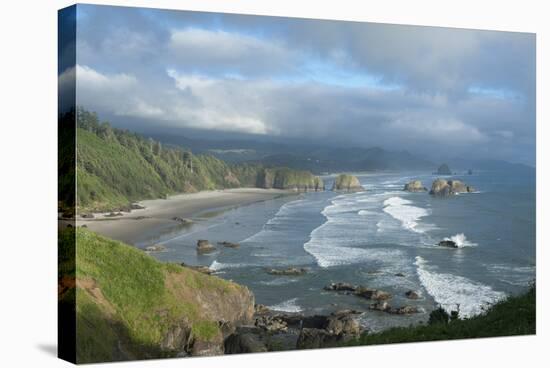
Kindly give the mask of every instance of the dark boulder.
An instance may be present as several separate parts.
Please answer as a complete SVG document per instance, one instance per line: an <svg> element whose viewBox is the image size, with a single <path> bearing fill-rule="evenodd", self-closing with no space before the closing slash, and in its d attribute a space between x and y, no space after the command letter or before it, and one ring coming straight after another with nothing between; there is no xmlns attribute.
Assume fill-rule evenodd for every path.
<svg viewBox="0 0 550 368"><path fill-rule="evenodd" d="M438 246L442 247L453 248L458 248L458 247L457 243L452 240L448 239L447 239L440 241L438 244Z"/></svg>
<svg viewBox="0 0 550 368"><path fill-rule="evenodd" d="M406 292L405 295L408 299L412 299L415 300L420 298L420 294L417 292L413 290L410 290Z"/></svg>
<svg viewBox="0 0 550 368"><path fill-rule="evenodd" d="M239 248L241 244L229 242L227 241L221 241L223 242L218 242L218 244L224 246L224 247L233 248Z"/></svg>
<svg viewBox="0 0 550 368"><path fill-rule="evenodd" d="M215 251L218 249L211 244L210 244L208 240L198 240L197 245L197 252L202 254L206 253L210 253Z"/></svg>

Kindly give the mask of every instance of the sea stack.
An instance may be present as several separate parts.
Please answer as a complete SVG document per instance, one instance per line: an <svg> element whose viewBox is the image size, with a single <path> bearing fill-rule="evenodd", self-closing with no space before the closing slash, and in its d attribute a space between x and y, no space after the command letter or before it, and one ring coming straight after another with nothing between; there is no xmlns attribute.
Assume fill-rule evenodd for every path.
<svg viewBox="0 0 550 368"><path fill-rule="evenodd" d="M208 240L198 240L197 243L197 252L201 254L208 253L212 253L210 252L216 251L216 247L211 244Z"/></svg>
<svg viewBox="0 0 550 368"><path fill-rule="evenodd" d="M444 163L439 167L437 171L437 175L452 175L452 173L448 165Z"/></svg>
<svg viewBox="0 0 550 368"><path fill-rule="evenodd" d="M412 192L423 192L427 191L427 188L423 186L422 182L418 180L413 180L415 181L411 181L405 185L403 190L405 191Z"/></svg>
<svg viewBox="0 0 550 368"><path fill-rule="evenodd" d="M357 177L353 175L344 174L340 174L335 180L332 189L333 191L342 192L359 192L365 190L361 185Z"/></svg>
<svg viewBox="0 0 550 368"><path fill-rule="evenodd" d="M430 192L431 195L443 197L449 196L454 194L474 192L475 190L473 187L469 186L458 180L450 180L438 179L433 182Z"/></svg>

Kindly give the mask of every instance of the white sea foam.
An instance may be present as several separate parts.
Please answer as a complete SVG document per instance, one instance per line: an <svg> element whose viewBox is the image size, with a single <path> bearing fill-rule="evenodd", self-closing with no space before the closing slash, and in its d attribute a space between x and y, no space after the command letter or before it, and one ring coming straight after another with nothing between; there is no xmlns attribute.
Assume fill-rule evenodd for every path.
<svg viewBox="0 0 550 368"><path fill-rule="evenodd" d="M392 197L384 201L384 211L401 222L402 227L408 230L420 233L424 232L424 230L417 228L418 222L421 218L429 215L429 210L419 207L413 206L411 201L398 197Z"/></svg>
<svg viewBox="0 0 550 368"><path fill-rule="evenodd" d="M293 298L271 306L268 306L269 309L282 312L293 313L297 313L302 311L303 310L297 303L297 298Z"/></svg>
<svg viewBox="0 0 550 368"><path fill-rule="evenodd" d="M224 269L235 268L239 268L247 266L248 265L237 263L225 263L217 262L215 259L209 267L209 269L215 272Z"/></svg>
<svg viewBox="0 0 550 368"><path fill-rule="evenodd" d="M440 273L436 272L434 267L429 266L425 260L421 257L417 255L415 264L417 267L417 273L423 286L436 302L449 312L456 309L459 304L460 317L470 317L483 312L483 308L505 298L506 294L502 292L493 290L490 286L477 282L471 280L464 277L445 273Z"/></svg>
<svg viewBox="0 0 550 368"><path fill-rule="evenodd" d="M257 241L261 240L263 236L272 235L273 231L273 227L282 225L286 223L293 223L292 218L292 214L295 208L303 204L307 200L303 199L299 199L294 201L288 202L281 206L275 215L265 223L260 231L252 235L247 238L240 241L240 243L245 243Z"/></svg>
<svg viewBox="0 0 550 368"><path fill-rule="evenodd" d="M359 212L358 210L358 215L362 216L366 216L374 213L372 211L364 210L360 210Z"/></svg>
<svg viewBox="0 0 550 368"><path fill-rule="evenodd" d="M464 233L460 233L449 237L445 237L444 240L448 241L452 241L456 244L458 248L469 247L473 247L477 246L477 243L471 242L467 239Z"/></svg>

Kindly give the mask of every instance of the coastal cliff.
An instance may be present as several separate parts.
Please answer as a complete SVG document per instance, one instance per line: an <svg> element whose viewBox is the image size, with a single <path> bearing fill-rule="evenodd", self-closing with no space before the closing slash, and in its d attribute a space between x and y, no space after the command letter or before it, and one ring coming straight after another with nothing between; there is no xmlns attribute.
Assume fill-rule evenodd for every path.
<svg viewBox="0 0 550 368"><path fill-rule="evenodd" d="M64 230L60 236L60 250L68 247L76 241L76 273L66 272L59 275L59 300L68 302L76 300L76 333L78 340L76 355L78 363L88 363L105 361L183 356L219 355L224 353L223 340L233 333L238 326L252 323L254 308L254 296L246 287L175 264L161 263L137 248L105 238L85 229L80 228ZM68 268L60 264L61 271Z"/></svg>

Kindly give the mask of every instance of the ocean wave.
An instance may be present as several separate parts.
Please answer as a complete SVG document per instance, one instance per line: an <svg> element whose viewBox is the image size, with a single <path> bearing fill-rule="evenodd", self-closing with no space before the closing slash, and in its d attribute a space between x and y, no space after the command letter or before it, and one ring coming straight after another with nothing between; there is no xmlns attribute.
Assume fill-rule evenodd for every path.
<svg viewBox="0 0 550 368"><path fill-rule="evenodd" d="M426 290L434 299L436 303L440 304L443 308L449 312L456 309L459 304L460 317L470 317L482 313L485 307L501 300L506 297L505 293L493 290L490 286L460 276L444 273L435 272L434 268L429 266L425 260L421 257L417 255L415 263L417 267L417 273L422 284Z"/></svg>
<svg viewBox="0 0 550 368"><path fill-rule="evenodd" d="M258 283L265 285L272 286L276 286L285 285L291 283L296 282L299 280L290 278L284 277L286 278L278 278L268 281L261 281Z"/></svg>
<svg viewBox="0 0 550 368"><path fill-rule="evenodd" d="M361 210L356 213L361 216L364 216L369 215L374 213L371 211L365 210Z"/></svg>
<svg viewBox="0 0 550 368"><path fill-rule="evenodd" d="M268 236L278 232L280 229L280 227L289 226L293 226L295 223L295 218L293 215L297 206L303 205L306 201L305 199L299 199L289 202L288 202L281 206L275 215L270 219L263 225L261 230L245 239L241 240L240 243L247 243L262 240L263 237L267 235Z"/></svg>
<svg viewBox="0 0 550 368"><path fill-rule="evenodd" d="M467 239L464 233L459 233L450 237L445 237L444 240L448 241L452 241L456 244L458 248L469 247L473 247L477 246L477 243L471 242Z"/></svg>
<svg viewBox="0 0 550 368"><path fill-rule="evenodd" d="M274 305L268 306L269 309L282 312L293 313L298 313L304 310L297 304L297 298L293 298Z"/></svg>
<svg viewBox="0 0 550 368"><path fill-rule="evenodd" d="M398 197L392 197L384 201L384 206L383 211L387 213L394 218L401 222L402 227L413 232L422 233L424 230L417 228L418 222L421 218L429 215L429 210L419 207L413 206L411 201Z"/></svg>

